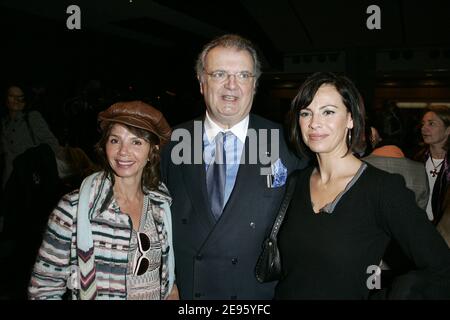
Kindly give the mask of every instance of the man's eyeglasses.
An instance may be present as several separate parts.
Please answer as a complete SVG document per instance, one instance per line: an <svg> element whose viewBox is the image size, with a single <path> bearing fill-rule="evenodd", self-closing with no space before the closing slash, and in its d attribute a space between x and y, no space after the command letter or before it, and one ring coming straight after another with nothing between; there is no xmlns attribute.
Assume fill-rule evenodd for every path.
<svg viewBox="0 0 450 320"><path fill-rule="evenodd" d="M150 262L148 258L147 258L145 254L150 250L151 245L149 237L144 233L139 232L137 233L138 249L141 254L135 266L133 274L138 276L142 275L148 270Z"/></svg>
<svg viewBox="0 0 450 320"><path fill-rule="evenodd" d="M243 71L235 73L229 73L225 71L221 70L217 70L209 73L205 72L211 79L213 81L218 83L222 83L228 80L230 76L234 76L237 82L241 84L247 84L251 82L251 80L256 76L251 73L247 71Z"/></svg>

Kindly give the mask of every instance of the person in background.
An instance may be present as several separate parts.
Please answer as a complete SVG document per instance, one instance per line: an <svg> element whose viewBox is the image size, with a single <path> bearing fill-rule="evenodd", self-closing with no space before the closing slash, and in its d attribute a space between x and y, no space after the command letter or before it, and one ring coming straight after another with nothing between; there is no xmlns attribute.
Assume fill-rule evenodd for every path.
<svg viewBox="0 0 450 320"><path fill-rule="evenodd" d="M364 141L366 147L363 153L362 152L363 157L371 154L372 152L380 142L381 138L377 129L377 128L372 125L369 119L366 119L366 123Z"/></svg>
<svg viewBox="0 0 450 320"><path fill-rule="evenodd" d="M1 120L0 127L0 134L1 138L0 147L0 155L2 158L3 165L2 188L5 188L7 182L13 170L13 163L16 158L27 150L42 143L49 145L56 156L59 151L59 145L58 141L49 128L47 124L39 112L35 111L27 111L26 97L23 87L16 85L9 85L6 90L6 99L5 103L8 111L5 117Z"/></svg>
<svg viewBox="0 0 450 320"><path fill-rule="evenodd" d="M275 299L368 299L372 290L381 287L377 279L380 261L391 238L396 238L404 251L416 262L418 271L398 278L388 290L377 291L377 297L396 299L450 297L450 253L444 241L416 203L412 192L407 188L401 175L387 173L363 162L353 154L359 151L364 133L364 106L355 85L346 77L324 72L319 72L308 77L302 85L292 103L289 116L291 125L290 140L297 151L315 156L315 164L307 169L292 173L297 177L295 189L287 212L278 235L278 242L281 260L282 274L275 291Z"/></svg>
<svg viewBox="0 0 450 320"><path fill-rule="evenodd" d="M60 150L58 141L39 112L29 109L25 87L18 85L9 85L5 91L5 100L6 111L0 122L0 165L1 185L0 202L2 206L0 214L3 224L0 234L0 241L2 248L0 256L2 261L14 261L14 276L11 277L10 263L0 263L0 294L10 299L25 299L32 265L33 265L49 213L58 200L58 192L59 182L56 164L56 156Z"/></svg>
<svg viewBox="0 0 450 320"><path fill-rule="evenodd" d="M397 107L393 104L389 104L378 114L377 121L380 134L380 138L376 148L366 157L362 160L386 172L399 174L404 178L407 188L414 192L417 205L422 209L425 210L427 206L429 195L429 189L427 176L423 168L423 164L406 158L401 147L404 140L404 126L399 115ZM396 276L406 273L414 268L414 264L405 254L398 243L394 238L386 249L381 266L382 272L382 286L389 286L392 281Z"/></svg>
<svg viewBox="0 0 450 320"><path fill-rule="evenodd" d="M422 119L422 123L421 132L424 144L424 147L416 154L415 159L425 164L426 173L428 177L430 191L430 195L426 211L429 219L437 226L443 214L442 205L445 200L445 196L447 193L448 184L450 177L449 159L448 155L449 151L450 119L450 107L442 105L435 105L426 109Z"/></svg>
<svg viewBox="0 0 450 320"><path fill-rule="evenodd" d="M423 166L420 162L411 160L405 157L401 147L404 136L403 124L398 114L396 107L391 106L387 109L384 109L379 115L377 123L380 123L376 127L379 129L378 142L371 154L361 160L369 163L378 168L391 173L397 173L403 176L405 180L406 186L414 192L416 201L419 207L425 210L428 202L429 192L427 177L426 173L422 170ZM376 140L376 137L371 138Z"/></svg>
<svg viewBox="0 0 450 320"><path fill-rule="evenodd" d="M78 187L85 178L96 171L98 171L96 166L82 149L78 147L65 146L61 148L59 156L56 160L57 163L58 175L60 179L63 192L62 194L68 193Z"/></svg>
<svg viewBox="0 0 450 320"><path fill-rule="evenodd" d="M167 189L160 181L159 165L160 147L169 140L171 130L162 114L151 106L139 101L116 103L98 115L102 136L96 147L100 157L103 161L103 170L88 177L82 185L88 189L76 190L64 196L51 214L46 232L33 270L28 292L30 299L61 299L69 288L73 299L178 299L177 287L174 283L174 265L170 209L171 198Z"/></svg>
<svg viewBox="0 0 450 320"><path fill-rule="evenodd" d="M175 132L187 134L190 138L185 149L181 151L177 142L172 140L163 151L162 166L163 177L173 197L172 212L173 219L177 282L181 299L272 299L275 282L260 284L253 273L264 239L270 231L278 210L285 187L286 176L294 169L301 168L306 165L289 152L280 125L250 113L260 73L260 62L254 45L248 40L238 35L224 35L206 44L198 57L196 68L197 76L206 106L206 114L201 118L182 125ZM180 164L177 158L181 152L188 159ZM268 157L266 163L261 154ZM268 133L265 139L261 132Z"/></svg>

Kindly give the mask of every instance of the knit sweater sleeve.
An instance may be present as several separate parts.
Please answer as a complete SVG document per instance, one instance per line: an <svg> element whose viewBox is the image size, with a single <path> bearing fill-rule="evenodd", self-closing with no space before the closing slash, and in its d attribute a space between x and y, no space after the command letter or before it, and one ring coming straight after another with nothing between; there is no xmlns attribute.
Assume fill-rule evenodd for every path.
<svg viewBox="0 0 450 320"><path fill-rule="evenodd" d="M75 217L78 203L78 192L73 192L64 196L50 215L47 228L44 235L33 270L28 290L29 298L42 300L47 299L61 299L65 293L67 288L67 280L71 273L71 252L75 247L76 235L75 231L76 227Z"/></svg>
<svg viewBox="0 0 450 320"><path fill-rule="evenodd" d="M413 277L407 278L406 284L408 288L404 288L405 282L393 289L397 290L395 294L397 298L417 298L419 293L422 298L426 298L426 292L432 284L446 285L450 284L450 252L447 247L445 242L431 222L427 220L425 212L416 205L413 192L406 188L404 180L401 176L394 174L386 174L383 178L383 182L377 183L380 209L378 213L382 228L393 238L399 243L403 250L414 262L417 268ZM418 288L412 288L415 284Z"/></svg>

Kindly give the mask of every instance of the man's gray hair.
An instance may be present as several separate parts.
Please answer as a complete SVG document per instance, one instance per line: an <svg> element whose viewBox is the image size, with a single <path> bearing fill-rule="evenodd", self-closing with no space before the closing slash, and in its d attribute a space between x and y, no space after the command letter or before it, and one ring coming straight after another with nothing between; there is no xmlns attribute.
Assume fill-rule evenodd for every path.
<svg viewBox="0 0 450 320"><path fill-rule="evenodd" d="M255 47L251 41L239 35L233 34L227 34L214 39L210 42L205 45L202 50L197 59L196 64L196 70L197 76L201 81L203 73L205 70L205 60L207 55L209 51L217 47L232 48L239 50L245 50L249 52L252 58L254 64L254 68L253 73L257 81L261 74L261 64Z"/></svg>

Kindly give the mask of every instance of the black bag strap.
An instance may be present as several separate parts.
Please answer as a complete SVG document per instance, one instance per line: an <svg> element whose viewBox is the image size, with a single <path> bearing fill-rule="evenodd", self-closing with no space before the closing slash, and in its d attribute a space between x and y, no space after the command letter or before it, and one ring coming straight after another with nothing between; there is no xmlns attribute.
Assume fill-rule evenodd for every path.
<svg viewBox="0 0 450 320"><path fill-rule="evenodd" d="M36 141L34 133L30 124L29 117L29 112L25 112L24 116L26 124L32 140L34 145L36 145Z"/></svg>
<svg viewBox="0 0 450 320"><path fill-rule="evenodd" d="M271 231L269 238L272 239L276 239L277 237L278 232L282 222L283 222L285 215L290 203L292 196L293 193L295 189L297 180L298 178L298 172L294 172L289 178L288 181L286 193L284 197L278 214L274 224Z"/></svg>

